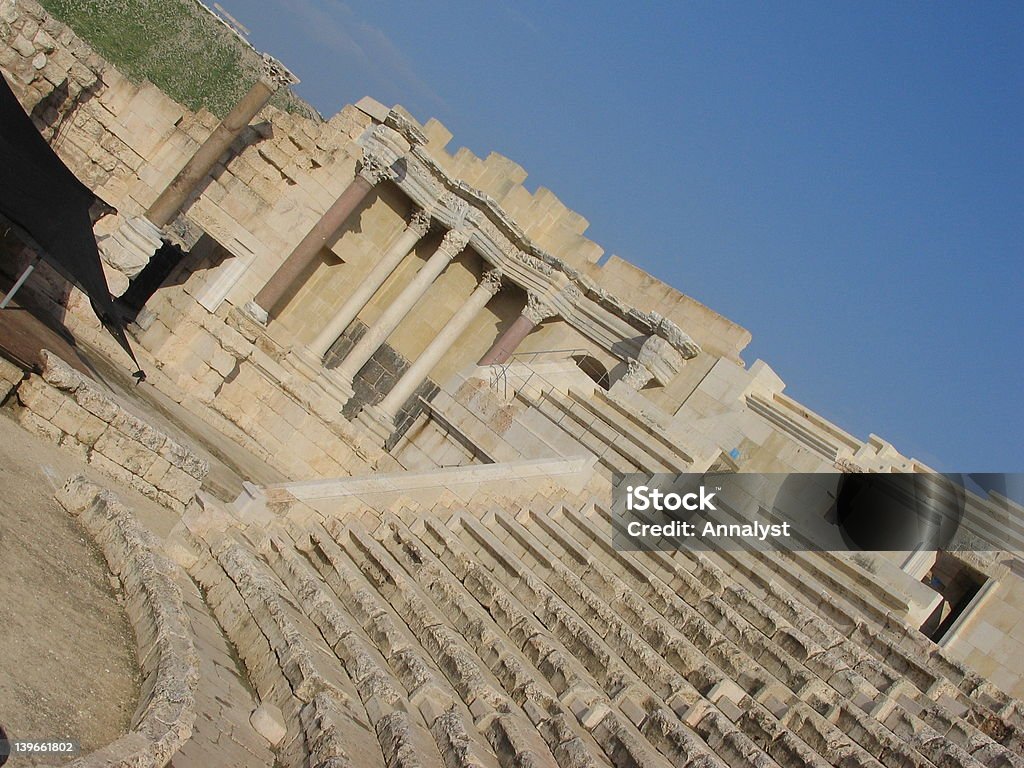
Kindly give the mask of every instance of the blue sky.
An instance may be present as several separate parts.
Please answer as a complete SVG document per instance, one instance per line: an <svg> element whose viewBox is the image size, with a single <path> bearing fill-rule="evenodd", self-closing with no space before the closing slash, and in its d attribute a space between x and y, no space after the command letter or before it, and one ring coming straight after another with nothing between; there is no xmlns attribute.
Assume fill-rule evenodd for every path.
<svg viewBox="0 0 1024 768"><path fill-rule="evenodd" d="M939 469L951 471L1024 471L1024 326L1021 303L1024 256L1024 3L613 3L455 2L444 4L310 0L220 0L224 7L252 30L251 42L283 59L304 80L297 90L327 116L364 95L404 106L422 121L436 116L454 133L453 146L507 155L530 172L527 187L545 186L592 222L587 236L749 329L755 337L744 358L764 358L786 380L788 393L863 439L872 431Z"/></svg>

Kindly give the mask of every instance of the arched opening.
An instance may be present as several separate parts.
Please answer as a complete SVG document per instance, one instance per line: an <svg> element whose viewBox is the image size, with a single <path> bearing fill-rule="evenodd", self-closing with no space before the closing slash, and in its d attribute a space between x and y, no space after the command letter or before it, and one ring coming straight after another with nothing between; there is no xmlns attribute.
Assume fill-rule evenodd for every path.
<svg viewBox="0 0 1024 768"><path fill-rule="evenodd" d="M607 368L596 358L592 356L580 354L572 357L577 366L602 389L608 390L610 387L610 376Z"/></svg>

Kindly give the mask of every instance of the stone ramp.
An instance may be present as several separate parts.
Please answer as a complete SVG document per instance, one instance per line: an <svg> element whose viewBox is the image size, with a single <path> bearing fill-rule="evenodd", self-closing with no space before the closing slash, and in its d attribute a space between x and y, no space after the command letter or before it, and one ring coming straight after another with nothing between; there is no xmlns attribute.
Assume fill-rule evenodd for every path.
<svg viewBox="0 0 1024 768"><path fill-rule="evenodd" d="M422 503L398 495L376 509L323 514L295 509L248 525L226 515L217 525L195 526L192 573L204 590L214 615L237 650L260 701L273 702L285 715L287 735L275 754L280 765L425 766L535 766L804 765L1022 766L1023 706L957 663L894 615L860 612L858 603L795 588L764 553L621 553L610 549L606 513L590 504L559 503L543 493L513 502L494 497L489 508L448 495ZM816 586L835 563L792 560L784 566Z"/></svg>

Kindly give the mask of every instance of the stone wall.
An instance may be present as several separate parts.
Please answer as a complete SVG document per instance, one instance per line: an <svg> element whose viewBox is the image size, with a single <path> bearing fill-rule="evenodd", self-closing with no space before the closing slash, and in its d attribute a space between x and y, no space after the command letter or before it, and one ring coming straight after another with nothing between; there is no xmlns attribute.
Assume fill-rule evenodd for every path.
<svg viewBox="0 0 1024 768"><path fill-rule="evenodd" d="M267 106L197 191L173 229L197 227L211 235L229 256L214 263L193 263L184 285L167 287L161 293L186 293L214 312L224 303L238 307L250 299L352 178L364 133L388 109L366 98L321 124ZM217 122L210 113L190 113L147 83L132 83L92 53L83 53L96 90L86 102L65 108L53 107L62 127L53 145L73 170L121 212L96 226L101 237L115 230L123 217L142 214ZM494 198L537 244L581 270L598 284L618 292L619 272L595 264L601 249L582 235L588 223L544 188L529 192L523 184L527 174L517 164L494 153L481 160L464 149L450 154L445 147L452 135L433 119L425 125L429 149L444 169ZM306 343L344 301L402 227L410 204L391 184L384 184L354 217L340 239L324 252L320 263L279 311L278 327L270 330L284 346ZM454 261L395 334L392 344L404 358L414 359L471 290L482 265L470 254ZM518 315L524 297L512 291L494 300L464 337L436 366L431 378L443 383L490 346L496 335ZM25 54L11 53L3 69L19 73L17 90L27 107L50 95L65 76L63 57L54 53L37 71L32 64L41 49L18 42ZM88 51L75 36L48 17L32 0L2 0L11 22L0 31L0 43L27 39L23 30L39 23L59 31L60 49ZM598 348L561 323L551 322L538 331L531 348L553 348L568 345ZM410 275L417 262L409 259L360 314L363 322L372 322ZM665 298L658 310L672 319L694 319L681 306L685 296L646 275L645 290L654 286ZM116 294L125 288L126 279L112 270L107 273ZM429 235L417 250L420 257L428 256L437 238Z"/></svg>
<svg viewBox="0 0 1024 768"><path fill-rule="evenodd" d="M137 338L146 361L164 375L154 378L154 384L183 406L211 414L227 423L226 434L247 449L293 478L336 477L364 471L383 458L383 450L365 439L338 415L341 408L286 363L287 350L276 346L235 311L229 314L226 306L217 315L210 313L185 293L167 293L159 311Z"/></svg>
<svg viewBox="0 0 1024 768"><path fill-rule="evenodd" d="M129 733L107 746L75 762L81 768L117 765L165 765L191 736L196 715L194 694L198 683L198 659L192 639L192 629L175 579L179 573L176 565L160 552L160 544L150 532L139 525L130 512L114 495L77 476L70 479L56 494L57 501L73 516L78 518L102 552L112 573L117 577L127 598L125 609L134 631L143 681L139 702Z"/></svg>
<svg viewBox="0 0 1024 768"><path fill-rule="evenodd" d="M169 436L135 416L90 381L51 353L44 350L45 366L41 375L32 374L17 386L18 419L22 425L82 457L92 466L179 513L193 500L209 470L208 463Z"/></svg>
<svg viewBox="0 0 1024 768"><path fill-rule="evenodd" d="M410 362L400 354L389 344L383 344L358 373L353 382L354 394L341 411L346 418L353 418L363 406L375 404L381 401L410 366ZM422 410L419 398L430 400L441 388L428 378L418 388L396 418L396 435L401 436ZM324 366L329 369L335 368L366 333L366 325L357 318L325 355Z"/></svg>

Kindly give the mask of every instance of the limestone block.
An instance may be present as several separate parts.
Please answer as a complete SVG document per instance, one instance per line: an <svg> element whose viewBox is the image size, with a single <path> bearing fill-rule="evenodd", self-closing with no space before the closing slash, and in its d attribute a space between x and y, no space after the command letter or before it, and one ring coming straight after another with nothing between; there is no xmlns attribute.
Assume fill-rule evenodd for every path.
<svg viewBox="0 0 1024 768"><path fill-rule="evenodd" d="M133 477L132 473L119 464L102 454L94 450L89 456L89 463L108 476L130 487Z"/></svg>
<svg viewBox="0 0 1024 768"><path fill-rule="evenodd" d="M50 384L58 389L73 392L84 382L83 376L58 357L48 350L42 350L44 361L42 377Z"/></svg>
<svg viewBox="0 0 1024 768"><path fill-rule="evenodd" d="M264 702L250 714L250 725L272 746L277 746L285 736L287 731L281 710L273 704Z"/></svg>
<svg viewBox="0 0 1024 768"><path fill-rule="evenodd" d="M11 44L13 49L20 55L26 58L29 58L35 55L35 48L32 42L21 34L19 34Z"/></svg>
<svg viewBox="0 0 1024 768"><path fill-rule="evenodd" d="M40 419L48 421L54 417L65 399L39 376L33 375L19 386L17 394L19 402L33 413Z"/></svg>
<svg viewBox="0 0 1024 768"><path fill-rule="evenodd" d="M75 399L77 403L100 420L106 423L111 422L116 416L120 409L116 403L104 394L100 392L91 385L80 386L75 392Z"/></svg>
<svg viewBox="0 0 1024 768"><path fill-rule="evenodd" d="M167 440L167 436L158 431L142 420L120 408L115 416L110 420L111 425L129 439L140 444L150 451L158 452Z"/></svg>
<svg viewBox="0 0 1024 768"><path fill-rule="evenodd" d="M52 423L68 435L75 436L86 424L86 419L93 417L73 400L65 397L62 401L56 413L51 419Z"/></svg>
<svg viewBox="0 0 1024 768"><path fill-rule="evenodd" d="M159 450L159 455L168 460L170 464L182 470L197 480L203 480L209 472L209 465L207 461L201 458L189 449L181 445L169 436Z"/></svg>
<svg viewBox="0 0 1024 768"><path fill-rule="evenodd" d="M107 429L93 446L94 450L119 466L136 475L143 475L149 470L156 458L155 454L144 446L124 435L115 429Z"/></svg>
<svg viewBox="0 0 1024 768"><path fill-rule="evenodd" d="M223 348L219 348L214 352L209 361L210 367L222 377L227 377L234 371L237 364L236 357Z"/></svg>
<svg viewBox="0 0 1024 768"><path fill-rule="evenodd" d="M151 466L143 475L143 479L154 486L163 487L161 482L171 465L164 457L157 456Z"/></svg>
<svg viewBox="0 0 1024 768"><path fill-rule="evenodd" d="M192 500L200 486L200 482L184 471L176 467L168 467L159 481L158 488L183 504Z"/></svg>

